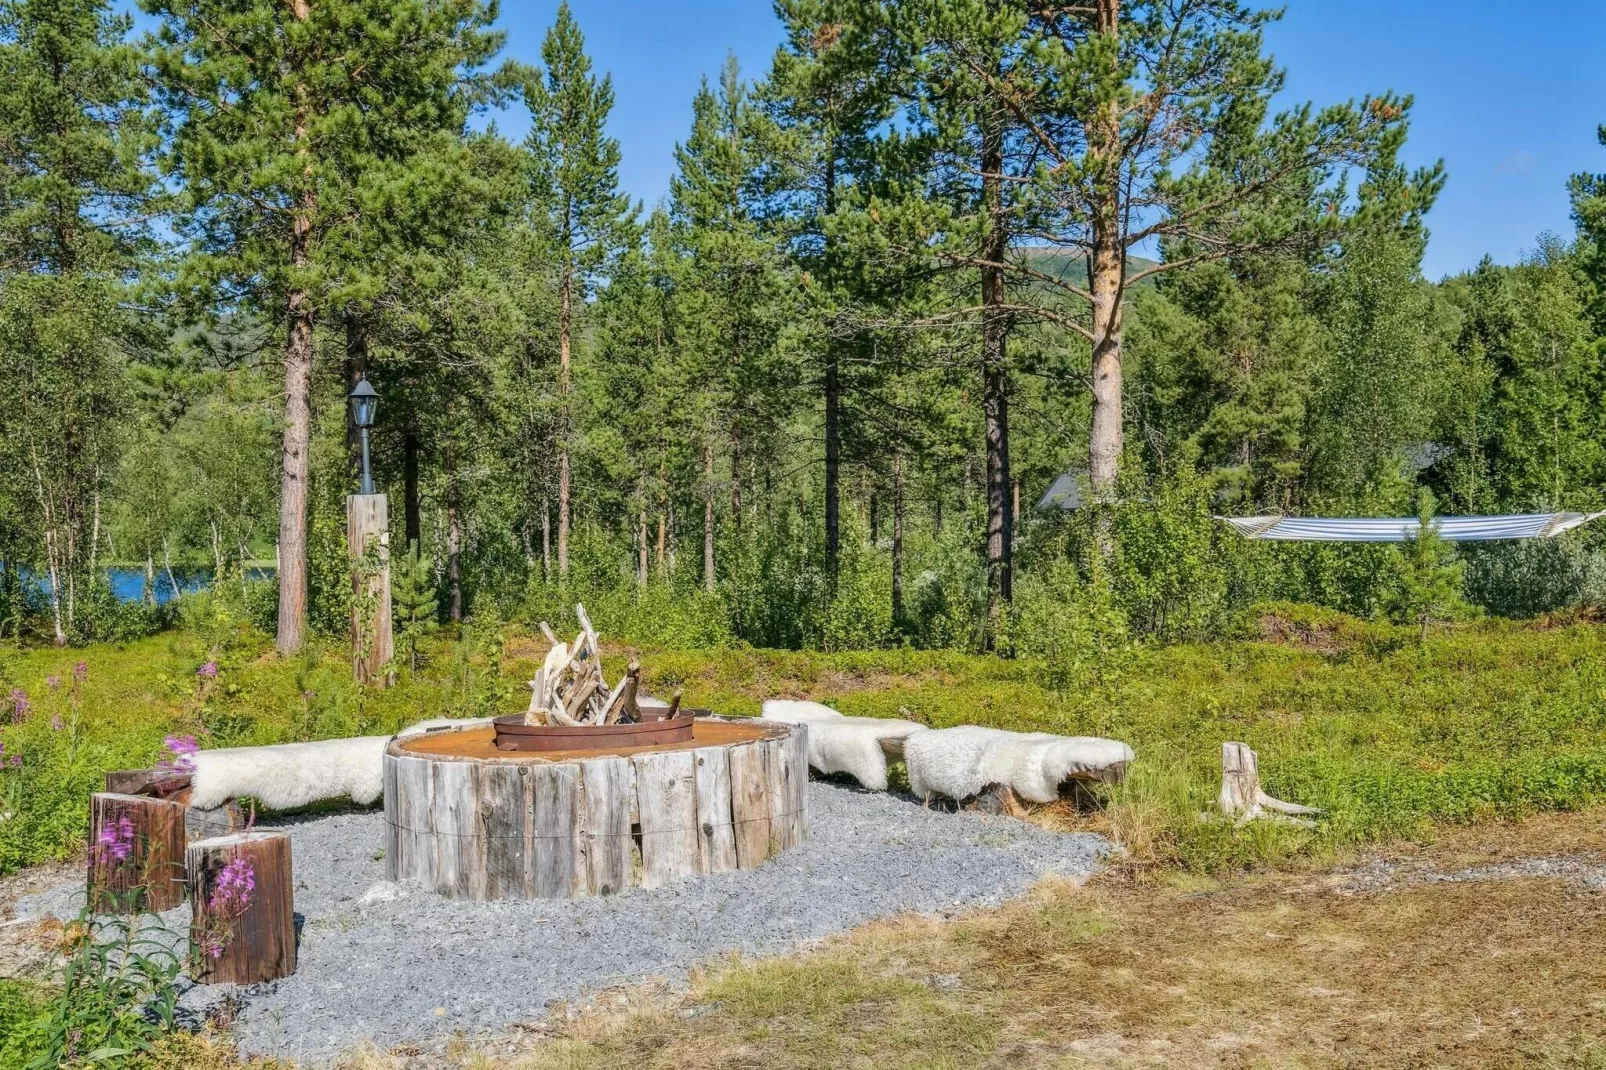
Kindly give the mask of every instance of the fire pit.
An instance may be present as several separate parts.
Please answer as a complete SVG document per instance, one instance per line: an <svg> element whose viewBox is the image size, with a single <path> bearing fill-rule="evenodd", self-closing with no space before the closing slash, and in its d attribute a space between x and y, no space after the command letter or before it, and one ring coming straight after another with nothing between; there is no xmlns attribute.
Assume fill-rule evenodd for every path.
<svg viewBox="0 0 1606 1070"><path fill-rule="evenodd" d="M634 885L652 888L685 877L753 867L807 839L807 727L758 720L690 717L690 740L655 745L583 735L567 748L536 752L498 750L493 727L443 731L391 741L384 756L387 875L394 880L415 880L444 896L463 899L561 898L614 893Z"/></svg>

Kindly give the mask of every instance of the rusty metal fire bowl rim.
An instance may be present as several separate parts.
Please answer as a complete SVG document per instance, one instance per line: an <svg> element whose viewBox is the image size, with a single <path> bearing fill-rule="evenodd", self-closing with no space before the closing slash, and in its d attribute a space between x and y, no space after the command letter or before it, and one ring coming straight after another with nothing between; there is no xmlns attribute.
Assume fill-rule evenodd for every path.
<svg viewBox="0 0 1606 1070"><path fill-rule="evenodd" d="M535 753L597 748L631 748L680 744L692 740L696 718L690 710L674 719L607 725L583 725L577 726L525 725L522 714L493 719L496 749L503 752Z"/></svg>

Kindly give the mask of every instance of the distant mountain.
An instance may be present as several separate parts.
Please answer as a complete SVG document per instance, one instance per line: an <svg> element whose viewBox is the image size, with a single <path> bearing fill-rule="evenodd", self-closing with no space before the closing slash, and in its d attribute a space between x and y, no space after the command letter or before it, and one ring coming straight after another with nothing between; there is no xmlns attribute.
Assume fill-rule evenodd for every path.
<svg viewBox="0 0 1606 1070"><path fill-rule="evenodd" d="M1085 287L1087 280L1087 267L1085 258L1081 255L1057 248L1044 248L1020 249L1031 268L1073 285ZM1155 265L1158 261L1136 256L1128 256L1127 273L1129 277Z"/></svg>

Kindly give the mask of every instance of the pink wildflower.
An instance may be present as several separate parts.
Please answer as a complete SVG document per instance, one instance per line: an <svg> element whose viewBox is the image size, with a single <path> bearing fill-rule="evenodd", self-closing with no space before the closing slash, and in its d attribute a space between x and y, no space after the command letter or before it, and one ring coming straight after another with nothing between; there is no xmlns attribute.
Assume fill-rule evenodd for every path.
<svg viewBox="0 0 1606 1070"><path fill-rule="evenodd" d="M61 680L59 676L53 675L49 675L46 679L46 683L48 688L53 691L59 688L61 684Z"/></svg>
<svg viewBox="0 0 1606 1070"><path fill-rule="evenodd" d="M214 959L221 957L224 949L225 936L232 924L243 916L251 904L254 894L254 871L249 861L243 858L237 858L230 861L219 874L207 902L207 913L212 924L200 939L200 947L207 956Z"/></svg>
<svg viewBox="0 0 1606 1070"><path fill-rule="evenodd" d="M80 661L74 665L72 672L73 677L76 682L82 683L87 679L88 667L86 662Z"/></svg>
<svg viewBox="0 0 1606 1070"><path fill-rule="evenodd" d="M25 720L31 709L31 703L25 691L19 688L13 688L8 697L12 707L12 723L20 723Z"/></svg>
<svg viewBox="0 0 1606 1070"><path fill-rule="evenodd" d="M19 755L12 755L8 762L9 766L13 768L21 768L23 764L23 758Z"/></svg>
<svg viewBox="0 0 1606 1070"><path fill-rule="evenodd" d="M218 674L218 668L215 660L207 660L197 671L197 676L204 680L211 680L216 678Z"/></svg>
<svg viewBox="0 0 1606 1070"><path fill-rule="evenodd" d="M63 730L64 726L64 721L59 713L53 715L50 722L51 729L55 732L59 732Z"/></svg>
<svg viewBox="0 0 1606 1070"><path fill-rule="evenodd" d="M187 735L168 735L164 742L172 757L171 761L160 763L163 767L185 772L193 772L195 767L192 757L200 748L194 736Z"/></svg>

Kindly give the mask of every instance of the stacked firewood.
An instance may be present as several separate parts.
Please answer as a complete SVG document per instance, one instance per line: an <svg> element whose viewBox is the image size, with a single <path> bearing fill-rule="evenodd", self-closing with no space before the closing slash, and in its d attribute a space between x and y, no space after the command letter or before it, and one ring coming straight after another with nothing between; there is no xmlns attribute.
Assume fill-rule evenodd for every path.
<svg viewBox="0 0 1606 1070"><path fill-rule="evenodd" d="M571 645L561 642L547 621L541 622L540 629L551 645L543 664L530 682L532 693L525 719L526 725L591 726L637 722L643 719L640 700L647 697L639 691L640 663L632 657L624 676L610 688L604 677L598 636L582 604L575 607L581 630ZM669 706L666 716L675 716L679 703L678 692Z"/></svg>

